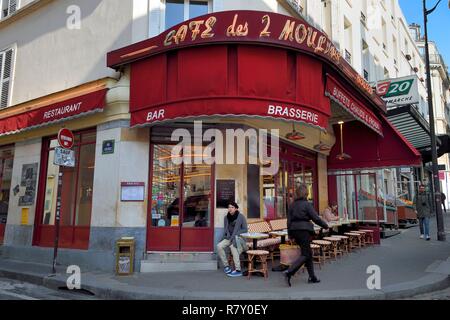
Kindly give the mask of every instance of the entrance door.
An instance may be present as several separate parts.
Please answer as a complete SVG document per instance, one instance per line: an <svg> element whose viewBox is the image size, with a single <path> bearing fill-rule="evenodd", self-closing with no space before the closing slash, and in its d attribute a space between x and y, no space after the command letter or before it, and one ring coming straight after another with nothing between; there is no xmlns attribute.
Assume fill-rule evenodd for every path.
<svg viewBox="0 0 450 320"><path fill-rule="evenodd" d="M55 231L56 199L57 193L59 172L63 172L61 199L61 212L59 246L64 248L83 249L88 249L90 228L95 160L96 131L89 131L75 134L75 142L74 146L76 166L72 168L60 167L53 164L55 148L58 144L56 138L47 139L43 141L43 146L38 204L37 205L38 211L34 244L45 247L54 247Z"/></svg>
<svg viewBox="0 0 450 320"><path fill-rule="evenodd" d="M309 190L308 199L317 208L316 194L317 190L316 177L316 160L315 155L306 152L298 148L282 144L280 151L280 166L276 175L272 176L267 175L263 177L264 184L263 188L264 202L264 218L270 220L284 218L287 216L289 206L295 199L295 189L301 183L307 184Z"/></svg>
<svg viewBox="0 0 450 320"><path fill-rule="evenodd" d="M149 205L150 213L147 237L147 249L151 251L213 251L213 216L212 212L213 196L213 169L212 165L195 164L195 158L203 153L203 150L193 150L193 155L184 155L184 158L190 157L193 164L180 163L179 158L171 155L173 145L151 144L152 161L150 173L151 189L149 193L150 197Z"/></svg>

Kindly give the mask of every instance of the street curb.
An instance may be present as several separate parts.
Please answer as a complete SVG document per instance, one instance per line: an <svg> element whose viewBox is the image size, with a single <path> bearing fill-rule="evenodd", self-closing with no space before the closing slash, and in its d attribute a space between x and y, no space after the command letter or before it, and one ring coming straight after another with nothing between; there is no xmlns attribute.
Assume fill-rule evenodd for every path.
<svg viewBox="0 0 450 320"><path fill-rule="evenodd" d="M445 289L450 287L450 277L447 275L431 273L417 280L393 285L380 290L371 291L367 289L323 291L301 292L290 292L289 288L282 292L215 292L213 297L210 292L167 289L155 288L146 288L129 286L125 286L119 282L115 285L107 287L97 282L92 275L82 275L83 281L82 289L92 292L98 298L112 300L223 300L238 300L242 299L249 300L386 300L408 298L417 295ZM20 272L8 268L0 267L0 277L8 278L31 283L37 285L41 285L51 289L57 290L62 287L66 288L66 281L67 275L60 273L53 277L45 276L41 274L30 272Z"/></svg>

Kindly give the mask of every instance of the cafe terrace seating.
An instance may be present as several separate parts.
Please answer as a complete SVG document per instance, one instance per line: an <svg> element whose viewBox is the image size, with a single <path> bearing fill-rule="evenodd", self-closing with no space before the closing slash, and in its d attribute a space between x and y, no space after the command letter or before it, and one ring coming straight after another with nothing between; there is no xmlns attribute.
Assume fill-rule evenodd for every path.
<svg viewBox="0 0 450 320"><path fill-rule="evenodd" d="M247 244L250 250L254 249L257 250L261 250L261 249L269 251L271 260L273 263L274 259L274 252L281 243L281 238L279 237L267 238L269 239L258 240L257 244L257 248L253 248L253 242L248 242ZM274 231L271 227L269 223L265 221L258 221L260 222L248 223L248 233L268 233Z"/></svg>

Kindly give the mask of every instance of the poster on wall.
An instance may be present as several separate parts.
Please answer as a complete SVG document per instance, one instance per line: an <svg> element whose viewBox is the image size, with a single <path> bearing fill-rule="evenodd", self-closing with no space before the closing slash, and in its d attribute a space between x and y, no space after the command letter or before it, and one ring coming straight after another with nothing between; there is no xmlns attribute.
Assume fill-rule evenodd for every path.
<svg viewBox="0 0 450 320"><path fill-rule="evenodd" d="M216 207L219 208L227 208L229 203L232 201L235 201L235 180L217 180L216 193Z"/></svg>
<svg viewBox="0 0 450 320"><path fill-rule="evenodd" d="M19 202L18 206L30 206L34 205L36 190L37 179L38 173L38 163L31 164L24 164L22 167L21 179L20 184L21 187L25 187L25 191L24 195L19 197Z"/></svg>

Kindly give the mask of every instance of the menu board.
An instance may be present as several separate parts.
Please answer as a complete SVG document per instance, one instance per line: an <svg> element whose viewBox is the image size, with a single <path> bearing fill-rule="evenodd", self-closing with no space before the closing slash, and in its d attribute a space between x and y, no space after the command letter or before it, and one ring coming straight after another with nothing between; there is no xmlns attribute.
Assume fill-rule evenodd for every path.
<svg viewBox="0 0 450 320"><path fill-rule="evenodd" d="M145 193L145 183L141 182L122 182L121 185L121 201L135 201L140 202L144 201Z"/></svg>
<svg viewBox="0 0 450 320"><path fill-rule="evenodd" d="M216 207L219 208L227 208L229 203L232 201L235 201L235 180L217 180L216 185Z"/></svg>

